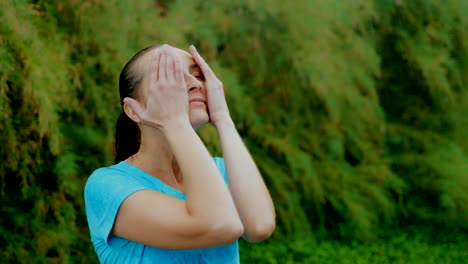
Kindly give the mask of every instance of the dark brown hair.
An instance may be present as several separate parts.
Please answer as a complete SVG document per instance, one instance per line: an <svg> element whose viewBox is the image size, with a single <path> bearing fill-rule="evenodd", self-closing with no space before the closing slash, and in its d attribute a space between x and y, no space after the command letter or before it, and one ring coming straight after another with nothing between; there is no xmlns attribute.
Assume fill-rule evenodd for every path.
<svg viewBox="0 0 468 264"><path fill-rule="evenodd" d="M122 111L119 116L116 123L115 143L115 157L114 164L116 164L135 154L139 149L141 141L140 136L140 130L137 124L127 116L123 109L123 99L126 97L137 99L140 85L144 75L135 74L135 71L132 71L136 61L143 55L149 51L160 46L150 46L140 51L133 56L122 69L119 79L119 86L120 98L122 106Z"/></svg>

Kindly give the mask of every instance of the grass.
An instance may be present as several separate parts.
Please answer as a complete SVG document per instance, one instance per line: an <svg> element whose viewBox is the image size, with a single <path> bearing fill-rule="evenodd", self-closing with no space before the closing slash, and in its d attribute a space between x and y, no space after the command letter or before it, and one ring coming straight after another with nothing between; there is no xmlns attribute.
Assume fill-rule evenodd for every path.
<svg viewBox="0 0 468 264"><path fill-rule="evenodd" d="M461 231L451 231L427 232L427 230L400 230L387 233L387 237L383 237L377 241L364 243L332 241L315 242L311 239L301 238L287 241L276 238L257 244L251 244L241 241L241 263L275 264L304 263L383 263L415 264L424 263L445 263L468 263L468 233Z"/></svg>

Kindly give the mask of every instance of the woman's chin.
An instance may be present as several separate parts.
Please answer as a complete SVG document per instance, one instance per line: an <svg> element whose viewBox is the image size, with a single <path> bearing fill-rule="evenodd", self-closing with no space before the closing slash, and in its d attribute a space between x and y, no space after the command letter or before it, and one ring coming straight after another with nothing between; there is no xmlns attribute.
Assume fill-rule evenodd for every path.
<svg viewBox="0 0 468 264"><path fill-rule="evenodd" d="M190 114L190 122L193 128L196 130L209 122L209 116L206 111L191 111Z"/></svg>

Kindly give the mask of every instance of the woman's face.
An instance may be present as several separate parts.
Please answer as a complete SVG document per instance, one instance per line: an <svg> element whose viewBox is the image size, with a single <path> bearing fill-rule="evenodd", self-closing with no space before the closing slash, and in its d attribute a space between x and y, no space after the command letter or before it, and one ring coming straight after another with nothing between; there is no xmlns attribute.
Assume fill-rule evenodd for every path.
<svg viewBox="0 0 468 264"><path fill-rule="evenodd" d="M181 61L182 69L187 89L189 102L189 116L191 125L196 129L209 122L209 117L207 105L207 98L205 86L205 80L202 72L189 53L178 48L170 47L174 51L174 55L178 55ZM141 72L145 73L149 72L146 67L149 67L152 56L151 52L147 52L135 66L140 68ZM147 91L142 91L142 95L146 97ZM148 89L142 87L143 89Z"/></svg>

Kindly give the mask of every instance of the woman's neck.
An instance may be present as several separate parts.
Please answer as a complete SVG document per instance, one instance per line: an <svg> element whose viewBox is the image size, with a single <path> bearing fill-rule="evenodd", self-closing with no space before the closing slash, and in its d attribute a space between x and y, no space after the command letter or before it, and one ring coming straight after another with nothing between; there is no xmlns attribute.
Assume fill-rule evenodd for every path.
<svg viewBox="0 0 468 264"><path fill-rule="evenodd" d="M141 134L141 143L138 152L131 156L126 161L131 164L138 167L153 176L156 177L169 185L178 189L181 189L181 185L182 179L177 161L164 135L158 130L150 128L146 128L146 130L142 129Z"/></svg>

